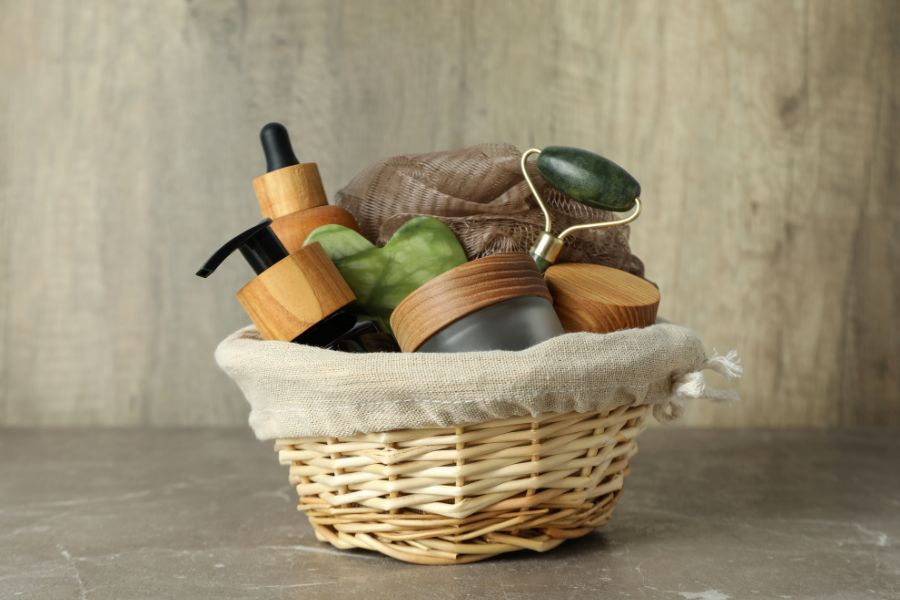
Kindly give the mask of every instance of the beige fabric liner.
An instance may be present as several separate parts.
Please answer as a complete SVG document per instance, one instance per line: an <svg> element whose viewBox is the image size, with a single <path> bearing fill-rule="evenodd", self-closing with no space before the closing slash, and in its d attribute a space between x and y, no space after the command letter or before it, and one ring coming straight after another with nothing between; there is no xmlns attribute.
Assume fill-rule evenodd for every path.
<svg viewBox="0 0 900 600"><path fill-rule="evenodd" d="M338 436L412 428L441 427L476 423L517 416L610 409L624 405L653 404L655 417L666 422L681 415L686 398L735 399L736 394L708 388L702 370L713 369L728 377L737 377L742 372L735 353L708 359L696 334L687 328L666 322L647 327L608 334L576 333L563 335L520 352L499 351L460 353L344 353L284 342L261 340L253 327L242 329L222 341L215 354L219 366L237 383L252 408L248 422L259 439L316 436Z"/></svg>

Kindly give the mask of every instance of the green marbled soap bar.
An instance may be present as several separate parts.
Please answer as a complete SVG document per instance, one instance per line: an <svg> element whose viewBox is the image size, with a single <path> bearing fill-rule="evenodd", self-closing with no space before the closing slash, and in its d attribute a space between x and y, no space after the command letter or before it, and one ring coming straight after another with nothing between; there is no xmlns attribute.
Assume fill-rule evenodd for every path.
<svg viewBox="0 0 900 600"><path fill-rule="evenodd" d="M358 233L346 227L332 224L319 227L309 234L303 245L319 242L357 297L354 310L359 314L376 320L389 332L389 317L395 307L410 293L429 280L454 267L467 262L466 254L453 232L439 219L422 216L413 218L400 227L383 248L376 247Z"/></svg>
<svg viewBox="0 0 900 600"><path fill-rule="evenodd" d="M543 149L537 159L537 168L549 185L580 203L593 207L618 212L630 211L635 205L634 200L640 196L641 189L638 181L620 166L602 156L579 148L558 146L550 146Z"/></svg>

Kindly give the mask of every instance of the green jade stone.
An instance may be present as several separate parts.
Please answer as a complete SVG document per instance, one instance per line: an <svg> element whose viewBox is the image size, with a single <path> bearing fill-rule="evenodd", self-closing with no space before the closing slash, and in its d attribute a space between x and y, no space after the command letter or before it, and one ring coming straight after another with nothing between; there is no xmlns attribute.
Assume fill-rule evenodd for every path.
<svg viewBox="0 0 900 600"><path fill-rule="evenodd" d="M358 233L346 227L332 224L319 227L309 234L303 245L319 242L357 297L356 306L352 307L357 314L376 320L386 331L390 331L389 320L392 311L407 296L421 285L440 274L466 262L466 254L453 232L440 220L430 217L420 216L410 220L400 227L383 248L378 248Z"/></svg>
<svg viewBox="0 0 900 600"><path fill-rule="evenodd" d="M537 159L537 168L548 184L569 197L587 206L617 212L624 212L632 209L641 191L639 182L620 166L602 156L579 148L558 146L550 146L543 149Z"/></svg>
<svg viewBox="0 0 900 600"><path fill-rule="evenodd" d="M550 262L533 252L528 252L535 262L539 273L543 273L553 264Z"/></svg>

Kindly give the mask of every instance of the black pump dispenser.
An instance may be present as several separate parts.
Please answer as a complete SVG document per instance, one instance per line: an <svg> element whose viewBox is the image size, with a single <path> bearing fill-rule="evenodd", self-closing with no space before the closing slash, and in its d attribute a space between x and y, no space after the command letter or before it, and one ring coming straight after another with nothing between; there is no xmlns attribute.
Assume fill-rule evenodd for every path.
<svg viewBox="0 0 900 600"><path fill-rule="evenodd" d="M221 263L236 250L240 250L245 259L257 275L262 273L275 264L288 256L288 252L269 227L271 220L267 219L262 222L239 234L222 246L203 266L196 274L201 277L207 277L212 274Z"/></svg>
<svg viewBox="0 0 900 600"><path fill-rule="evenodd" d="M266 159L268 173L285 167L300 164L293 150L287 129L281 123L273 122L264 126L260 133L260 138Z"/></svg>
<svg viewBox="0 0 900 600"><path fill-rule="evenodd" d="M196 274L205 278L212 274L225 259L239 249L257 276L237 292L237 298L264 338L285 341L350 352L377 351L398 351L392 339L381 331L370 321L358 321L356 315L343 309L356 299L353 293L318 243L307 246L290 255L269 226L271 221L267 219L234 237L217 250ZM315 291L320 285L324 289L322 294Z"/></svg>

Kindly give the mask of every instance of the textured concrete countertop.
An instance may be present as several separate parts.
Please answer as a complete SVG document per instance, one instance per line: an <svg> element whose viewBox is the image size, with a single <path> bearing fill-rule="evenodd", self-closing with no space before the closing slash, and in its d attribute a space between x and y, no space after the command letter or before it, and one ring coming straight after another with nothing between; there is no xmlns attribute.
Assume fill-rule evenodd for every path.
<svg viewBox="0 0 900 600"><path fill-rule="evenodd" d="M604 529L545 554L519 553L468 566L419 567L361 551L343 552L317 542L303 516L295 511L295 497L269 443L258 443L245 430L0 430L0 597L37 599L226 598L506 599L621 598L716 600L747 598L900 598L900 436L889 433L834 433L799 431L729 431L652 429L645 433L615 516Z"/></svg>

